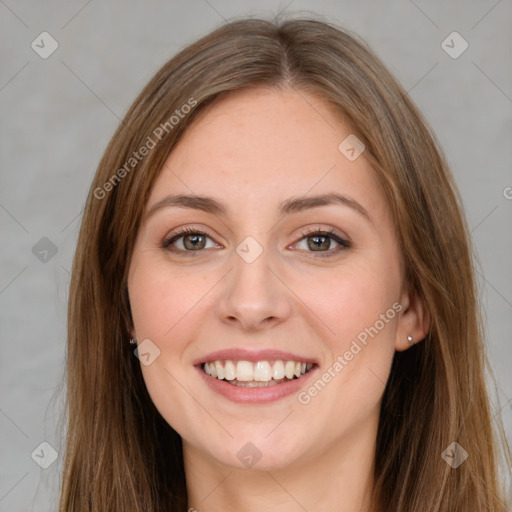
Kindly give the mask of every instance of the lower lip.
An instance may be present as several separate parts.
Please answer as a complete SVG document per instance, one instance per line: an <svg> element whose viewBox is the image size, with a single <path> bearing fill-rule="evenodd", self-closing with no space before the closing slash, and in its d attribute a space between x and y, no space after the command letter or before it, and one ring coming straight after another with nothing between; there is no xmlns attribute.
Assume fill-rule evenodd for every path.
<svg viewBox="0 0 512 512"><path fill-rule="evenodd" d="M275 401L298 392L309 380L311 374L315 373L318 367L314 366L305 374L299 378L266 387L244 387L231 384L224 380L217 379L206 374L202 368L202 365L198 365L197 368L205 382L212 390L230 400L239 403L262 403Z"/></svg>

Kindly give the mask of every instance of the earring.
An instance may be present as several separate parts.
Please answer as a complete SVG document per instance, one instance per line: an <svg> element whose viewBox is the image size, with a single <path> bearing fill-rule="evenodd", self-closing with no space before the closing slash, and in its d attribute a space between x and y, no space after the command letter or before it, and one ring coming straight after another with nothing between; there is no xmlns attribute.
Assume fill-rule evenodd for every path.
<svg viewBox="0 0 512 512"><path fill-rule="evenodd" d="M130 344L136 344L137 342L136 338L131 338L130 340Z"/></svg>
<svg viewBox="0 0 512 512"><path fill-rule="evenodd" d="M409 336L407 338L409 343L412 344L413 342L413 337Z"/></svg>

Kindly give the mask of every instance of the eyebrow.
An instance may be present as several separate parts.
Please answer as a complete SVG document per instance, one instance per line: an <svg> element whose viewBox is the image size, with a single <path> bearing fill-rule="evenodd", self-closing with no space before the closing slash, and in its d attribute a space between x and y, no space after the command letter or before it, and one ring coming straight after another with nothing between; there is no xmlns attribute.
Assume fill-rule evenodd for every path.
<svg viewBox="0 0 512 512"><path fill-rule="evenodd" d="M282 202L279 207L280 216L296 213L308 209L330 205L340 205L348 207L356 211L364 217L371 223L373 222L367 210L358 202L344 195L337 193L330 193L320 195L304 197L292 197ZM228 208L222 203L212 197L199 195L192 195L180 194L178 195L169 195L152 206L146 214L148 218L153 215L159 210L166 207L176 207L194 209L200 210L218 216L224 216L228 215Z"/></svg>

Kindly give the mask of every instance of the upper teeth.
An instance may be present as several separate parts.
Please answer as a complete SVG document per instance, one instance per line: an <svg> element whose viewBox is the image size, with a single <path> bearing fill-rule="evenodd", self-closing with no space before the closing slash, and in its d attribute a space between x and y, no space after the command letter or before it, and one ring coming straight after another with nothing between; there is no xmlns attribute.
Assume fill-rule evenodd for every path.
<svg viewBox="0 0 512 512"><path fill-rule="evenodd" d="M312 368L313 363L277 360L272 362L266 361L253 362L241 360L235 362L231 360L216 360L216 361L204 363L203 368L205 372L215 378L220 379L246 381L258 381L262 382L282 379L286 377L291 380L294 376L299 377L304 374Z"/></svg>

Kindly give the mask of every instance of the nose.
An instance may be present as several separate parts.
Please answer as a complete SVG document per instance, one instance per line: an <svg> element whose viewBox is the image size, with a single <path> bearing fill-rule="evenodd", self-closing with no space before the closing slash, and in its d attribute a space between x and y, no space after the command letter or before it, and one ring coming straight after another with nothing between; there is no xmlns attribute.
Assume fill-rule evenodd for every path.
<svg viewBox="0 0 512 512"><path fill-rule="evenodd" d="M290 317L293 309L293 295L286 283L286 279L269 250L265 249L253 262L245 259L235 251L232 256L233 267L223 281L223 285L218 304L218 311L219 317L222 321L231 325L237 325L242 329L248 331L258 331L280 324Z"/></svg>

